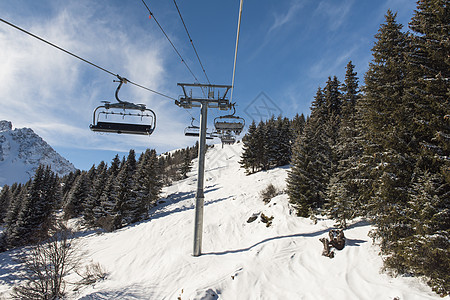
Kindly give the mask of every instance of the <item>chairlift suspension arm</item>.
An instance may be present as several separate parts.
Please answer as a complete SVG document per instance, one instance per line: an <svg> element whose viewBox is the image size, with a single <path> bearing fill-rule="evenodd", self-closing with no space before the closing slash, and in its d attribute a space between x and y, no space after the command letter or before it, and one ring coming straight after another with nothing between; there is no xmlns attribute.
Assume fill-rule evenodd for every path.
<svg viewBox="0 0 450 300"><path fill-rule="evenodd" d="M115 95L116 100L120 103L124 103L124 101L121 101L118 96L119 91L123 83L127 83L128 81L127 79L122 77L118 75L117 74L117 78L120 80L114 80L114 82L119 82L119 85L116 90Z"/></svg>

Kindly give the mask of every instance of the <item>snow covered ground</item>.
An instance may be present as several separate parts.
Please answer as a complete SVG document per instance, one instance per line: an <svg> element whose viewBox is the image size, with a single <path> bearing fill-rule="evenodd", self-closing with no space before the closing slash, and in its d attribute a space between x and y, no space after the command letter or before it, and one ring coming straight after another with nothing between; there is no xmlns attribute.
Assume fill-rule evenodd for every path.
<svg viewBox="0 0 450 300"><path fill-rule="evenodd" d="M398 277L392 278L380 272L383 263L378 254L379 249L367 235L371 226L362 221L355 222L346 232L347 246L341 251L337 251L334 259L321 256L323 247L318 238L325 237L334 223L329 220L319 220L316 225L311 219L298 218L288 203L287 195L283 194L276 197L268 204L264 204L259 194L270 182L280 189L284 189L287 167L281 168L246 176L238 163L242 149L240 143L222 148L218 145L208 150L206 163L204 225L202 256L193 258L194 208L194 199L196 187L196 160L190 177L164 189L162 203L152 210L150 220L110 233L90 233L79 238L81 247L87 252L85 262L98 262L108 273L107 278L93 285L69 292L69 299L227 299L395 299L441 299L417 278ZM15 267L8 253L0 253L0 292L8 289L12 275L7 272ZM270 227L261 221L260 213L274 218ZM248 218L258 214L257 220L247 224Z"/></svg>

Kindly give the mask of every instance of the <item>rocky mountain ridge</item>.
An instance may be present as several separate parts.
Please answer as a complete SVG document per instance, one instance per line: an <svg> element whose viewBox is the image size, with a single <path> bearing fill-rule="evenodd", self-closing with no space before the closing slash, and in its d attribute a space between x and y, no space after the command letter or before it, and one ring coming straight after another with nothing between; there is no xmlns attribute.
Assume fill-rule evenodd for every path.
<svg viewBox="0 0 450 300"><path fill-rule="evenodd" d="M51 166L52 171L62 176L76 170L73 164L59 154L46 142L30 128L13 128L11 121L0 120L0 187L6 184L10 185L15 182L24 183L31 178L40 164Z"/></svg>

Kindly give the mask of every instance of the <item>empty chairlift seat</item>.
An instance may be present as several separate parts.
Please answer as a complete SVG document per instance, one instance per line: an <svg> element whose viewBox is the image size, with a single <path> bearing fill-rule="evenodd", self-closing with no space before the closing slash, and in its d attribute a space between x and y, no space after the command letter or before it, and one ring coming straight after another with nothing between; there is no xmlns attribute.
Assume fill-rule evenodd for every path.
<svg viewBox="0 0 450 300"><path fill-rule="evenodd" d="M156 115L152 110L147 108L144 104L136 104L129 102L123 101L118 98L118 93L122 84L127 82L127 80L118 76L120 83L115 94L117 103L111 103L107 101L103 101L104 105L99 106L94 110L93 117L93 122L90 126L90 129L95 132L100 132L124 134L151 135L155 129L156 125Z"/></svg>

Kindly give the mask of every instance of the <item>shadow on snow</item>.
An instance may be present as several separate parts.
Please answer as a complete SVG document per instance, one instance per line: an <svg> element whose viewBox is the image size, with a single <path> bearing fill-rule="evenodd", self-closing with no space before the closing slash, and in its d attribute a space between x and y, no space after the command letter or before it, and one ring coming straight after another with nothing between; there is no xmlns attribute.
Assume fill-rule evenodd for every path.
<svg viewBox="0 0 450 300"><path fill-rule="evenodd" d="M190 205L186 205L169 210L164 209L171 204L175 204L188 199L195 199L195 191L188 192L178 192L171 194L165 198L166 202L161 206L154 207L154 211L150 213L149 220L153 220L157 219L162 218L171 214L185 211L190 210L195 208L194 202L189 204ZM206 197L204 205L207 206L219 202L223 201L232 197L233 196L228 196L230 197L221 198L209 201ZM204 194L207 194L211 192L220 189L218 188L214 188L215 185L206 187Z"/></svg>
<svg viewBox="0 0 450 300"><path fill-rule="evenodd" d="M295 234L280 236L273 237L265 239L253 245L246 248L231 250L229 250L221 252L211 252L203 253L203 255L224 255L229 254L240 253L248 251L254 248L259 245L269 242L277 240L289 238L308 237L312 237L319 236L323 234L328 232L329 229L324 229L319 231L310 233L303 233Z"/></svg>
<svg viewBox="0 0 450 300"><path fill-rule="evenodd" d="M201 255L222 255L240 253L248 251L262 244L273 241L288 238L310 237L314 237L322 235L328 232L332 228L328 228L322 230L310 233L303 233L295 234L280 236L273 237L265 239L253 245L246 248L232 250L228 250L220 252L206 252ZM356 239L350 239L346 238L346 246L361 246L359 245L368 241ZM360 221L352 225L348 227L350 228L359 227L369 225L369 223L365 221Z"/></svg>

